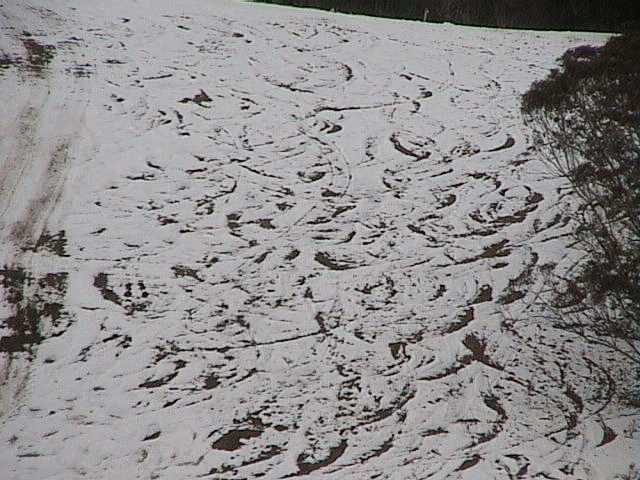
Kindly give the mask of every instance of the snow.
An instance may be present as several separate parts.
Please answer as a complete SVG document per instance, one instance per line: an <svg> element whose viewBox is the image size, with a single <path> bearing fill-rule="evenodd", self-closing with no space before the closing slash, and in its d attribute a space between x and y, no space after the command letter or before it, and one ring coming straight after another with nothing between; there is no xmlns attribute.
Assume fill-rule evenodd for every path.
<svg viewBox="0 0 640 480"><path fill-rule="evenodd" d="M618 402L628 365L622 357L553 327L536 306L544 269L562 272L577 254L568 248L572 200L537 158L519 111L519 95L549 71L566 48L605 42L607 35L496 30L378 19L220 0L74 2L70 0L4 2L0 51L15 62L0 71L3 113L0 119L0 220L4 319L13 318L28 306L37 310L42 338L0 355L4 380L0 405L1 479L166 478L488 479L543 478L608 479L627 472L638 455L634 411ZM28 38L55 48L49 64L26 51ZM14 339L15 329L5 320L0 334Z"/></svg>

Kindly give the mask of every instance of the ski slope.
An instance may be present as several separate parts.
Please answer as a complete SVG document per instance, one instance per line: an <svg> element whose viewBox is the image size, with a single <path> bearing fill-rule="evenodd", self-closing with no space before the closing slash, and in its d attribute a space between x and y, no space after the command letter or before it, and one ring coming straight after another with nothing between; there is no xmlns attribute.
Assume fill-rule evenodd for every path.
<svg viewBox="0 0 640 480"><path fill-rule="evenodd" d="M63 0L4 1L0 6L0 252L2 284L0 342L0 476L3 480L68 479L455 479L614 479L639 458L634 411L618 401L630 367L624 358L555 328L542 314L543 277L567 269L576 257L567 237L574 200L538 159L519 112L519 97L534 80L543 78L568 47L607 40L599 34L506 31L377 19L220 0L112 0L106 3Z"/></svg>

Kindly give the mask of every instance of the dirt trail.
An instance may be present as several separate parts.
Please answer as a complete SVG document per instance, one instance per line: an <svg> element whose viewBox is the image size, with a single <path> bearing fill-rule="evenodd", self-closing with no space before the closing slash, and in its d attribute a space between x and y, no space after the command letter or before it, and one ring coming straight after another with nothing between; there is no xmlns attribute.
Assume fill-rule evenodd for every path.
<svg viewBox="0 0 640 480"><path fill-rule="evenodd" d="M24 17L13 17L4 13L13 29L2 33L1 42L9 48L13 45L22 46L14 50L12 57L16 59L0 76L0 83L10 88L14 98L8 104L3 118L0 148L0 260L2 267L2 288L0 292L1 309L11 315L5 324L5 341L0 349L0 376L3 380L0 392L0 417L7 415L21 401L37 346L57 324L60 318L66 290L66 272L58 272L53 264L50 274L34 267L32 256L39 251L61 256L61 250L55 246L57 225L48 221L59 203L71 165L71 148L81 130L82 118L87 99L83 81L63 70L73 56L28 33L27 23L33 22L32 15L56 28L58 19L50 19L46 11L33 11Z"/></svg>

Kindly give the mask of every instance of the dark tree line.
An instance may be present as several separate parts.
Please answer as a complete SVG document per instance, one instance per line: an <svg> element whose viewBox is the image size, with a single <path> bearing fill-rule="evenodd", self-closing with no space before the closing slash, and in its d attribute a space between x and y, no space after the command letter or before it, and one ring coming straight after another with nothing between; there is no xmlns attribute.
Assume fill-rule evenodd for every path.
<svg viewBox="0 0 640 480"><path fill-rule="evenodd" d="M341 12L389 17L421 20L427 10L427 21L448 22L476 25L521 28L612 31L637 30L640 24L640 0L256 0L268 3L276 3L296 6L317 8L329 10L334 9Z"/></svg>

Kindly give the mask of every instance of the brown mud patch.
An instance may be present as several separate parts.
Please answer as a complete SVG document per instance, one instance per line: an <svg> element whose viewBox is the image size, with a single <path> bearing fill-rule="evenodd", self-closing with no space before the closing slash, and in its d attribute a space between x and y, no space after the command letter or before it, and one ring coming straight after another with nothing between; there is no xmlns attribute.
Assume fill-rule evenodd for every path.
<svg viewBox="0 0 640 480"><path fill-rule="evenodd" d="M509 242L507 239L501 241L486 247L482 253L474 257L459 261L456 263L459 265L470 263L480 260L485 259L493 259L510 256L511 252L511 248L508 246Z"/></svg>
<svg viewBox="0 0 640 480"><path fill-rule="evenodd" d="M496 152L510 148L514 146L516 142L514 138L509 135L508 134L506 141L501 145L497 147L487 150L487 152Z"/></svg>
<svg viewBox="0 0 640 480"><path fill-rule="evenodd" d="M196 94L192 97L185 97L178 101L183 104L190 103L194 103L202 107L208 108L208 105L204 105L213 101L212 99L205 91L201 89L199 93Z"/></svg>
<svg viewBox="0 0 640 480"><path fill-rule="evenodd" d="M466 357L461 360L466 366L474 361L475 361L498 370L505 370L502 366L493 361L486 353L487 345L486 340L479 338L471 332L470 334L466 335L462 342L467 349L471 351L472 355Z"/></svg>
<svg viewBox="0 0 640 480"><path fill-rule="evenodd" d="M398 133L394 133L390 138L390 140L395 149L396 150L404 155L412 157L418 160L422 160L427 159L431 156L431 152L427 151L421 151L417 149L409 148L404 145L400 141Z"/></svg>
<svg viewBox="0 0 640 480"><path fill-rule="evenodd" d="M479 290L474 298L471 303L473 305L488 302L493 300L493 290L491 285L486 284L481 286Z"/></svg>
<svg viewBox="0 0 640 480"><path fill-rule="evenodd" d="M93 285L100 291L102 298L125 309L127 315L132 316L136 312L141 312L146 311L150 304L148 291L146 286L142 280L137 281L137 283L131 282L126 282L118 286L118 290L122 291L121 295L110 285L109 274L103 272L95 275Z"/></svg>
<svg viewBox="0 0 640 480"><path fill-rule="evenodd" d="M297 465L300 472L287 477L308 475L315 471L328 466L334 463L343 455L346 450L348 445L347 440L342 439L337 446L329 448L329 454L322 460L314 462L305 461L305 455L300 455L297 460Z"/></svg>
<svg viewBox="0 0 640 480"><path fill-rule="evenodd" d="M504 292L497 300L497 302L503 305L508 305L525 297L526 295L526 287L533 282L534 269L538 261L538 254L533 253L530 263L527 266L517 277L510 280Z"/></svg>
<svg viewBox="0 0 640 480"><path fill-rule="evenodd" d="M21 267L5 267L0 270L1 285L3 296L13 310L13 314L2 321L3 328L12 332L0 338L0 352L8 353L25 352L33 353L33 349L45 339L44 328L44 322L48 321L52 331L50 336L59 336L65 332L66 328L62 327L61 319L66 315L63 302L67 292L67 272L49 273L37 278Z"/></svg>
<svg viewBox="0 0 640 480"><path fill-rule="evenodd" d="M180 359L173 361L175 368L174 372L168 374L156 379L152 379L150 378L140 384L138 387L141 388L153 389L161 387L167 384L177 376L182 369L186 367L187 363L186 361Z"/></svg>
<svg viewBox="0 0 640 480"><path fill-rule="evenodd" d="M463 313L458 315L458 321L451 324L444 332L446 334L450 334L460 330L464 328L470 324L475 318L475 309L472 307L468 307Z"/></svg>
<svg viewBox="0 0 640 480"><path fill-rule="evenodd" d="M481 460L483 458L479 455L477 454L472 457L464 461L455 471L457 472L466 470L471 468L478 464Z"/></svg>
<svg viewBox="0 0 640 480"><path fill-rule="evenodd" d="M189 277L201 282L205 281L198 275L198 270L182 265L176 265L171 268L176 278L185 277Z"/></svg>
<svg viewBox="0 0 640 480"><path fill-rule="evenodd" d="M52 45L41 44L30 35L27 32L21 39L27 54L26 61L24 65L28 71L37 76L42 76L55 56L56 48Z"/></svg>
<svg viewBox="0 0 640 480"><path fill-rule="evenodd" d="M66 251L67 243L66 232L62 230L55 234L52 234L45 230L38 239L34 247L34 251L44 250L61 257L67 257L69 256Z"/></svg>
<svg viewBox="0 0 640 480"><path fill-rule="evenodd" d="M244 441L261 436L264 432L261 430L245 428L243 429L232 430L222 436L211 445L211 448L217 450L232 451L240 449L244 445Z"/></svg>
<svg viewBox="0 0 640 480"><path fill-rule="evenodd" d="M315 261L326 267L331 270L338 271L352 269L357 267L353 263L345 262L340 262L334 259L328 254L324 252L318 252L314 257Z"/></svg>

